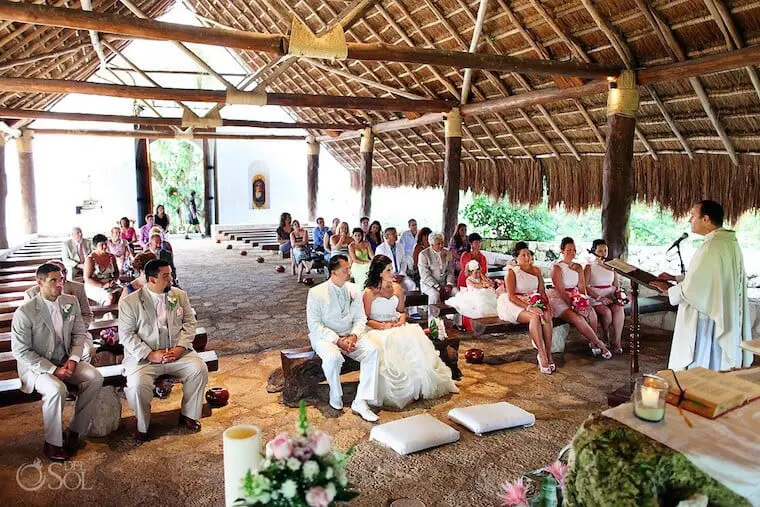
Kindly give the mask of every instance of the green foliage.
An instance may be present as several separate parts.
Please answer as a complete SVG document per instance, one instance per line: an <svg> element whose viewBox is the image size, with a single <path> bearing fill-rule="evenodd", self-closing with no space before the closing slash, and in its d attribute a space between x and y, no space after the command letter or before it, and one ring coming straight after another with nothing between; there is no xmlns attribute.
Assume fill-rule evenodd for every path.
<svg viewBox="0 0 760 507"><path fill-rule="evenodd" d="M202 152L199 146L190 141L182 140L168 140L162 139L151 142L150 147L151 167L153 178L152 184L154 207L162 203L170 220L169 232L183 231L186 218L186 213L183 200L189 196L191 191L195 190L198 195L203 195L202 172ZM195 200L198 205L200 200Z"/></svg>
<svg viewBox="0 0 760 507"><path fill-rule="evenodd" d="M554 220L544 205L536 207L531 209L513 205L506 201L495 201L489 197L482 195L474 198L473 202L463 209L463 216L475 227L486 235L518 239L545 241L554 239Z"/></svg>

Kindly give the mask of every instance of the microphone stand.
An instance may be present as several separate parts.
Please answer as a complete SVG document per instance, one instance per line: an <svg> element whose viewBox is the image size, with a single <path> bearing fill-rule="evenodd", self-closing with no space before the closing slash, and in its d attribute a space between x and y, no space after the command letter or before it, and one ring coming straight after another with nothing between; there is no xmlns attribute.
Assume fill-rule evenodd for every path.
<svg viewBox="0 0 760 507"><path fill-rule="evenodd" d="M679 259L680 263L681 275L685 275L687 273L686 272L681 252L680 245L680 241L676 246L677 252Z"/></svg>

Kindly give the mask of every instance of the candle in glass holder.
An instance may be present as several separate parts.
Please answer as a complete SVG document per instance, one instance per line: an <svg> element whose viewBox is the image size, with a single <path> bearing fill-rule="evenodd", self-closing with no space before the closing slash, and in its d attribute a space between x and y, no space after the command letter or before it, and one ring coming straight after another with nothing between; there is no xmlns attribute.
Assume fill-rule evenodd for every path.
<svg viewBox="0 0 760 507"><path fill-rule="evenodd" d="M646 374L643 378L636 381L633 403L634 414L639 418L651 422L658 422L663 420L665 412L665 404L668 385L664 380L658 377Z"/></svg>
<svg viewBox="0 0 760 507"><path fill-rule="evenodd" d="M650 408L657 408L659 401L659 391L653 388L646 386L642 386L641 393L641 402L643 406Z"/></svg>

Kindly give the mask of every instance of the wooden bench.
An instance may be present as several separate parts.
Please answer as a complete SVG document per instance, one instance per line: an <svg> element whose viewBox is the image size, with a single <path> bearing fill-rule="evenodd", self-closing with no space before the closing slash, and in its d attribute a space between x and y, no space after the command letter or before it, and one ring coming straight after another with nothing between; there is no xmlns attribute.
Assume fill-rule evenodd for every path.
<svg viewBox="0 0 760 507"><path fill-rule="evenodd" d="M15 293L20 292L22 293L28 289L36 285L36 282L30 281L16 281L14 282L9 282L0 284L0 294Z"/></svg>
<svg viewBox="0 0 760 507"><path fill-rule="evenodd" d="M10 292L8 293L0 293L0 302L9 302L16 301L24 299L24 292Z"/></svg>
<svg viewBox="0 0 760 507"><path fill-rule="evenodd" d="M21 273L30 273L34 274L36 272L37 266L29 266L23 265L21 266L16 266L0 268L0 275L5 275Z"/></svg>
<svg viewBox="0 0 760 507"><path fill-rule="evenodd" d="M424 306L428 305L428 296L420 291L410 291L405 294L405 307Z"/></svg>
<svg viewBox="0 0 760 507"><path fill-rule="evenodd" d="M16 377L4 380L0 380L0 406L5 406L9 405L34 401L41 399L39 395L35 393L28 394L20 392L21 384L20 378ZM122 374L122 364L97 367L98 371L104 376L104 385L116 386L123 387L126 383L126 379ZM215 351L205 351L197 353L206 364L209 371L218 371L219 367L219 360Z"/></svg>
<svg viewBox="0 0 760 507"><path fill-rule="evenodd" d="M8 282L25 281L36 281L35 272L30 272L26 273L0 274L0 285Z"/></svg>

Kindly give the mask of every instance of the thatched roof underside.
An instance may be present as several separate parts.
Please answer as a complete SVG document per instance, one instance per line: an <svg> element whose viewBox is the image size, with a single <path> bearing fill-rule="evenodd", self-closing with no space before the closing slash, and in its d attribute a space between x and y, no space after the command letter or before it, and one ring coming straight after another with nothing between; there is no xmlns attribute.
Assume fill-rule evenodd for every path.
<svg viewBox="0 0 760 507"><path fill-rule="evenodd" d="M760 0L490 0L478 51L528 58L568 59L638 68L670 63L682 56L689 59L760 43ZM758 184L756 155L760 155L760 82L754 67L701 76L696 83L683 79L642 87L635 145L638 197L670 206L679 214L693 197L722 196L735 215L757 206ZM605 147L606 123L606 96L602 94L496 114L464 118L463 155L463 185L531 204L540 198L537 188L546 181L552 202L565 202L572 210L600 204L601 186L596 187ZM339 62L300 60L278 75L277 57L235 50L251 74L270 65L263 75L270 91L281 92L388 97L399 96L459 100L464 70L411 64L351 61ZM464 51L470 45L480 0L380 0L346 34L348 42L373 42ZM0 75L76 79L86 79L98 66L86 32L0 22ZM327 27L352 0L183 0L205 25L274 33L289 33L292 17L300 18L315 33ZM378 134L374 151L375 179L380 184L440 184L444 152L442 124ZM544 76L474 71L471 102L555 87L578 86L582 81ZM400 114L371 111L335 111L312 108L290 108L291 116L303 121L376 123L399 118ZM359 140L323 143L349 171L359 169ZM1 94L0 105L8 107L46 108L56 99L50 96ZM78 45L84 45L80 50L40 63L3 69L5 62ZM135 2L152 18L165 11L170 0ZM130 14L118 0L93 2L94 10ZM701 84L708 100L700 100L695 90ZM739 165L735 168L727 154L737 152ZM78 1L54 3L79 8ZM728 136L729 147L718 133L722 128ZM707 116L709 108L717 114L714 122ZM710 178L727 187L714 188Z"/></svg>

